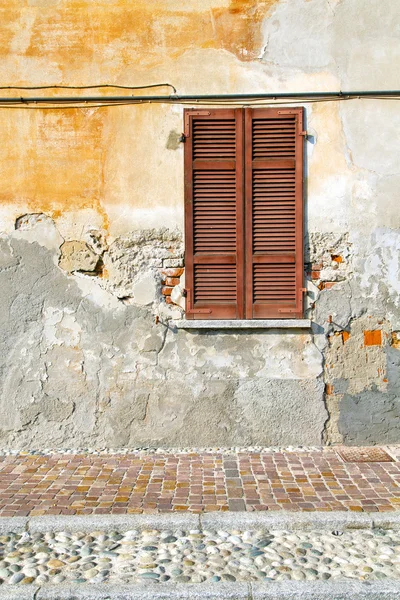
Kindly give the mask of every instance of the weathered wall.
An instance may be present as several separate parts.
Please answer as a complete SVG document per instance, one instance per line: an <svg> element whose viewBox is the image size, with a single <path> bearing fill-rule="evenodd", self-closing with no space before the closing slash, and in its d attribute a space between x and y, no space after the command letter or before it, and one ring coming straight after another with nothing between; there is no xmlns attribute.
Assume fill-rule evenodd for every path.
<svg viewBox="0 0 400 600"><path fill-rule="evenodd" d="M313 331L187 332L174 328L173 321L181 316L179 286L183 284L183 149L177 140L182 129L182 106L169 104L73 109L0 109L0 128L4 142L0 166L0 313L0 445L13 447L64 446L306 444L400 442L399 347L400 151L395 133L400 127L399 101L378 99L306 104L308 138L306 173L306 263L308 315L313 319ZM10 0L0 11L0 85L87 85L98 83L137 85L169 81L181 94L356 89L389 89L398 87L400 5L390 0L217 0L189 0L184 3L117 0ZM49 95L66 93L46 90L34 93ZM3 95L20 95L5 89Z"/></svg>

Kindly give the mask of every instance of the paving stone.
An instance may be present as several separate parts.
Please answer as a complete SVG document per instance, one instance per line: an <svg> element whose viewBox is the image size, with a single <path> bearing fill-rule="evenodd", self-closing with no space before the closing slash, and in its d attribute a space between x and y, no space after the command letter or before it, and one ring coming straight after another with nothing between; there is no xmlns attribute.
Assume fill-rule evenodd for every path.
<svg viewBox="0 0 400 600"><path fill-rule="evenodd" d="M92 450L74 454L74 451L17 453L0 451L0 516L15 518L15 531L24 531L28 519L20 516L67 515L114 515L164 513L247 511L278 511L289 510L299 512L320 511L358 513L375 512L378 525L380 517L400 509L400 461L354 463L344 462L334 448L242 449L220 449L185 449L178 451L136 449L120 451ZM112 548L101 548L102 555L112 552ZM400 457L400 452L390 449L391 456ZM0 519L0 535L4 534Z"/></svg>

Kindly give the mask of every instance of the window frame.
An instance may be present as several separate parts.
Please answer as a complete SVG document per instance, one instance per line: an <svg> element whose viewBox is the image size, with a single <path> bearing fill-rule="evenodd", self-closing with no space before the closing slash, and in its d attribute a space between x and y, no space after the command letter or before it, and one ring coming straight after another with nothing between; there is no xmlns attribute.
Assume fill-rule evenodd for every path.
<svg viewBox="0 0 400 600"><path fill-rule="evenodd" d="M187 294L186 303L186 319L225 320L298 320L303 318L304 270L303 226L304 212L303 186L304 156L304 133L303 129L304 107L276 107L256 108L222 109L184 109L185 137L184 164L185 182L185 258ZM200 302L194 302L194 278L195 260L200 261L201 257L195 257L194 247L193 196L193 174L195 167L195 161L193 153L193 120L232 118L233 114L236 122L236 151L235 158L236 188L236 235L237 293L235 310L226 311L226 305L221 304L211 309ZM269 160L270 168L284 167L290 163L295 177L294 207L295 213L295 250L291 262L295 263L295 282L294 286L295 306L283 304L280 308L272 303L257 313L257 309L253 294L253 269L254 253L252 240L253 234L252 214L253 208L253 183L252 174L254 166L261 164L254 160L253 151L252 123L255 118L273 119L282 122L293 117L295 125L294 131L295 157L289 160ZM222 164L220 160L214 158L210 163ZM268 262L268 257L264 257L264 261Z"/></svg>

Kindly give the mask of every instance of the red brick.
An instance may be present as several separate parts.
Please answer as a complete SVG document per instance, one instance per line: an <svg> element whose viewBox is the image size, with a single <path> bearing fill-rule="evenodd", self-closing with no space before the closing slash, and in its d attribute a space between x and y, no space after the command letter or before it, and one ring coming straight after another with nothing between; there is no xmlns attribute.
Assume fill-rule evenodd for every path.
<svg viewBox="0 0 400 600"><path fill-rule="evenodd" d="M325 282L325 289L330 289L338 282Z"/></svg>
<svg viewBox="0 0 400 600"><path fill-rule="evenodd" d="M313 270L311 274L313 280L316 280L320 278L320 271L318 270Z"/></svg>
<svg viewBox="0 0 400 600"><path fill-rule="evenodd" d="M166 277L179 277L183 274L184 270L183 268L165 268L167 269L163 269L162 272Z"/></svg>
<svg viewBox="0 0 400 600"><path fill-rule="evenodd" d="M168 287L164 286L162 289L162 294L165 296L170 296L172 292L173 288L172 287Z"/></svg>
<svg viewBox="0 0 400 600"><path fill-rule="evenodd" d="M346 342L349 338L350 337L350 333L346 331L343 331L341 332L343 343L347 343Z"/></svg>
<svg viewBox="0 0 400 600"><path fill-rule="evenodd" d="M364 332L364 346L381 346L382 344L382 331L380 330L367 330L365 331Z"/></svg>
<svg viewBox="0 0 400 600"><path fill-rule="evenodd" d="M165 284L168 286L174 286L179 284L180 282L180 278L178 277L167 277L165 281Z"/></svg>

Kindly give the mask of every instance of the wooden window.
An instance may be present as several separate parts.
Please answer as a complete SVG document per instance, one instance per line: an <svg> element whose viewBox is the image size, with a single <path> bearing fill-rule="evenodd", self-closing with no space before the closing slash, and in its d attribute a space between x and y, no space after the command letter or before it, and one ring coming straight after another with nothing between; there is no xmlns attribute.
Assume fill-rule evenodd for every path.
<svg viewBox="0 0 400 600"><path fill-rule="evenodd" d="M188 319L302 318L303 307L303 108L244 109L185 109L185 257Z"/></svg>

